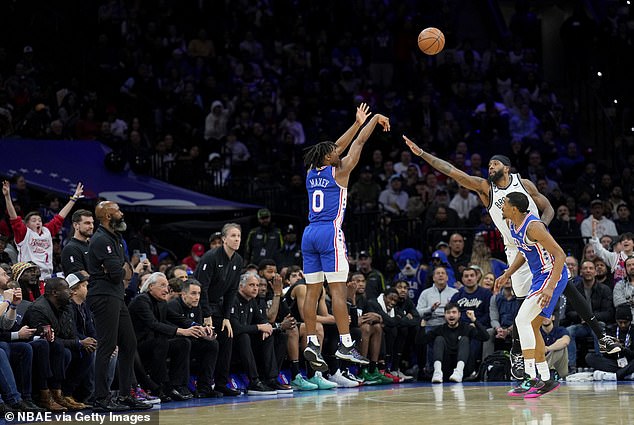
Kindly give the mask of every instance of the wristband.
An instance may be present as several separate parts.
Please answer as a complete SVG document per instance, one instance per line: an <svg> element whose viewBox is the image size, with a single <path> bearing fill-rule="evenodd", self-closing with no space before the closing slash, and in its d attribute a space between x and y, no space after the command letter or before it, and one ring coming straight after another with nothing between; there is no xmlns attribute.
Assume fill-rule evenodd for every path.
<svg viewBox="0 0 634 425"><path fill-rule="evenodd" d="M14 310L18 309L17 308L17 305L12 303L9 303L9 309Z"/></svg>

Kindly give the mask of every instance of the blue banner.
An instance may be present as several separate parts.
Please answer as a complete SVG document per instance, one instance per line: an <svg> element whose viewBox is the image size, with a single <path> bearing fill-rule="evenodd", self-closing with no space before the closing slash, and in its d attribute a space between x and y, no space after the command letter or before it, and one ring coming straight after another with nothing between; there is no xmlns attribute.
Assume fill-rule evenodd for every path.
<svg viewBox="0 0 634 425"><path fill-rule="evenodd" d="M84 193L87 198L101 197L117 202L123 209L127 207L142 208L155 213L180 213L232 211L257 208L259 206L230 201L209 196L185 189L145 176L137 175L131 171L116 173L105 170L104 159L110 149L101 143L94 141L86 141L3 139L0 143L0 150L2 157L0 164L0 174L9 177L19 174L24 175L28 185L44 191L67 195L71 196L78 181L84 184Z"/></svg>

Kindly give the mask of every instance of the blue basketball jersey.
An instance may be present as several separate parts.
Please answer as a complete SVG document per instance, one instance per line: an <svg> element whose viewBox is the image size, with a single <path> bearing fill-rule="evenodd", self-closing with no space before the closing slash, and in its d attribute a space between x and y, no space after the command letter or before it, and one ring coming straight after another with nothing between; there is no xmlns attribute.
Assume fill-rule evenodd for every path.
<svg viewBox="0 0 634 425"><path fill-rule="evenodd" d="M525 257L533 276L544 274L548 274L553 268L554 262L552 257L548 251L543 246L537 242L531 241L526 237L526 233L529 223L541 220L532 214L527 214L521 226L517 229L511 221L510 226L511 236L520 251Z"/></svg>
<svg viewBox="0 0 634 425"><path fill-rule="evenodd" d="M339 186L335 179L336 168L332 166L326 166L315 169L308 170L306 181L306 187L308 192L309 214L308 218L310 223L323 223L330 222L340 227L343 221L347 199L347 188Z"/></svg>

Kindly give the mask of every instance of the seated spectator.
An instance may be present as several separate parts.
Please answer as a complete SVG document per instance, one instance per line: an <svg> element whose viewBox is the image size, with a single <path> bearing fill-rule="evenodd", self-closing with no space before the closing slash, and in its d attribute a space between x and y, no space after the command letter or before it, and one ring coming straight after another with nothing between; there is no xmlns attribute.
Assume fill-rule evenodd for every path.
<svg viewBox="0 0 634 425"><path fill-rule="evenodd" d="M617 217L614 221L617 231L619 235L628 232L634 232L634 220L632 220L629 206L625 203L620 203L616 209L617 213Z"/></svg>
<svg viewBox="0 0 634 425"><path fill-rule="evenodd" d="M491 327L494 331L494 350L503 349L510 350L512 343L512 334L515 318L519 309L520 303L513 292L511 282L507 281L501 291L491 297L490 304L490 309Z"/></svg>
<svg viewBox="0 0 634 425"><path fill-rule="evenodd" d="M490 336L485 342L484 346L475 340L471 340L470 353L470 361L475 362L472 364L468 364L466 369L470 372L476 370L477 364L484 358L493 352L493 331L489 313L492 294L489 290L478 285L477 274L475 269L471 267L467 267L463 271L461 276L462 286L457 293L452 296L450 302L457 305L461 312L461 320L466 323L472 320L466 315L466 311L470 310L474 311L477 320L488 332Z"/></svg>
<svg viewBox="0 0 634 425"><path fill-rule="evenodd" d="M234 353L240 360L243 367L247 368L249 383L247 389L247 395L258 396L292 393L290 386L279 383L277 379L279 371L276 363L273 338L270 338L273 332L273 328L268 322L266 315L259 307L256 299L259 289L259 279L256 274L246 273L241 276L238 293L231 314L231 324L234 334ZM255 356L256 352L262 361L266 383L262 383Z"/></svg>
<svg viewBox="0 0 634 425"><path fill-rule="evenodd" d="M0 384L0 390L10 406L23 411L42 412L46 409L38 407L31 399L32 391L32 376L35 345L41 349L48 349L46 340L27 342L37 329L30 329L26 326L21 327L21 319L30 302L21 299L21 289L11 281L4 267L0 267L0 289L9 303L2 302L7 310L2 315L3 326L0 330L0 369L5 381L5 385ZM0 411L5 407L0 399ZM9 361L13 370L9 369ZM7 401L11 398L17 401ZM18 402L21 396L22 402ZM8 299L11 294L11 300Z"/></svg>
<svg viewBox="0 0 634 425"><path fill-rule="evenodd" d="M188 328L182 328L175 325L168 320L168 313L167 298L169 285L166 277L163 273L155 272L142 285L139 295L130 302L129 309L137 340L137 350L145 367L153 381L162 386L161 398L165 396L177 401L189 400L194 396L187 388L189 377L189 362L191 346L189 339L180 337L191 337L200 338L207 335L206 329L202 326L192 326ZM170 359L169 368L167 361L168 357Z"/></svg>
<svg viewBox="0 0 634 425"><path fill-rule="evenodd" d="M168 287L169 285L167 300L168 302L176 298L180 298L183 288L183 282L184 281L179 278L173 278L169 280L168 281Z"/></svg>
<svg viewBox="0 0 634 425"><path fill-rule="evenodd" d="M195 398L214 398L223 397L222 393L213 389L214 383L214 372L219 350L218 343L215 338L215 333L212 327L206 326L204 328L206 334L201 337L187 337L191 344L190 361L197 360L199 369L197 376ZM199 305L201 290L200 283L193 278L182 281L182 291L180 295L167 303L169 314L168 320L180 328L190 328L203 323L202 311Z"/></svg>
<svg viewBox="0 0 634 425"><path fill-rule="evenodd" d="M608 271L608 267L606 262L600 257L596 257L593 261L596 271L596 282L600 284L604 284L612 290L614 289L614 282L613 275Z"/></svg>
<svg viewBox="0 0 634 425"><path fill-rule="evenodd" d="M461 186L460 185L458 192L454 195L449 204L449 208L450 208L457 212L459 218L464 221L468 220L469 213L472 209L479 205L478 197L472 193L467 189Z"/></svg>
<svg viewBox="0 0 634 425"><path fill-rule="evenodd" d="M581 236L588 239L594 237L600 238L604 235L617 236L618 232L613 221L605 216L603 202L599 199L593 199L590 204L591 210L591 215L582 221L580 226L581 232Z"/></svg>
<svg viewBox="0 0 634 425"><path fill-rule="evenodd" d="M554 327L554 315L549 318L544 318L541 326L540 331L545 343L546 359L549 369L555 369L561 378L565 378L568 374L569 369L568 364L568 346L571 340L567 330L563 327Z"/></svg>
<svg viewBox="0 0 634 425"><path fill-rule="evenodd" d="M65 378L66 371L65 356L65 349L72 350L77 349L80 343L76 335L75 325L68 305L70 301L70 292L67 281L60 278L50 278L45 281L45 293L32 303L25 313L22 322L26 326L37 329L36 334L47 340L49 344L49 361L51 376L36 376L36 387L39 391L39 398L37 402L39 406L48 410L56 411L75 410L79 408L79 403L75 404L67 401L62 392L62 384Z"/></svg>
<svg viewBox="0 0 634 425"><path fill-rule="evenodd" d="M618 339L624 348L619 353L610 355L597 353L588 353L586 356L586 361L589 366L595 369L594 374L594 380L616 381L619 380L634 380L634 352L632 344L634 340L634 327L632 326L632 312L629 306L625 305L621 305L616 307L616 326L611 326L607 328L606 333Z"/></svg>
<svg viewBox="0 0 634 425"><path fill-rule="evenodd" d="M613 302L614 306L629 305L634 315L634 257L630 257L625 260L625 267L627 274L627 276L615 284L613 295Z"/></svg>
<svg viewBox="0 0 634 425"><path fill-rule="evenodd" d="M24 221L18 216L14 207L10 191L9 181L3 181L3 193L13 232L16 245L18 249L18 262L32 261L40 268L42 279L50 277L53 272L53 237L59 233L63 225L65 218L74 206L76 201L83 196L83 185L78 183L74 194L69 201L51 221L43 224L42 219L39 212L35 211L30 212L25 216Z"/></svg>
<svg viewBox="0 0 634 425"><path fill-rule="evenodd" d="M448 379L453 382L462 382L464 374L465 367L470 361L469 349L471 340L475 339L483 342L490 338L486 328L477 321L475 314L472 310L467 310L466 314L470 324L466 324L461 318L461 314L458 305L449 302L444 309L444 316L446 323L436 327L424 336L424 342L433 342L433 370L432 383L442 383L446 374L452 371ZM427 321L421 320L421 326L425 326Z"/></svg>
<svg viewBox="0 0 634 425"><path fill-rule="evenodd" d="M390 177L389 187L381 192L379 196L378 201L382 208L393 215L397 216L405 214L407 210L407 203L410 196L402 189L403 183L403 178L398 174Z"/></svg>
<svg viewBox="0 0 634 425"><path fill-rule="evenodd" d="M352 184L348 193L352 209L359 212L368 211L375 211L377 208L377 204L381 191L381 187L374 180L372 174L372 170L370 166L364 166L361 170L358 180Z"/></svg>
<svg viewBox="0 0 634 425"><path fill-rule="evenodd" d="M582 281L574 286L587 301L591 308L591 310L598 321L607 324L613 323L614 319L614 310L612 292L608 286L596 283L596 269L593 262L586 260L581 264L581 275ZM587 323L583 323L577 312L567 303L566 310L566 316L562 323L568 326L567 329L571 340L568 349L568 362L570 371L576 369L577 353L576 338L586 338L591 336L594 338L595 352L599 352L598 341L591 328Z"/></svg>
<svg viewBox="0 0 634 425"><path fill-rule="evenodd" d="M63 391L66 395L65 400L70 404L76 403L83 406L78 408L83 409L89 407L75 400L85 398L92 394L92 382L94 382L95 355L97 344L97 337L92 314L86 303L88 279L87 273L83 270L67 275L66 280L70 290L70 303L75 330L79 344L71 349L71 360L67 370L67 376L62 385ZM79 387L82 391L83 397L75 397Z"/></svg>

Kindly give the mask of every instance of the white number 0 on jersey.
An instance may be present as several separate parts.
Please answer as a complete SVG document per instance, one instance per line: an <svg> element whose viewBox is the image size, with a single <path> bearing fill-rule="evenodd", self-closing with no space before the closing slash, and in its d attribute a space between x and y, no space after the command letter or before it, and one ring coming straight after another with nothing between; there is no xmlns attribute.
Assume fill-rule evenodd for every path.
<svg viewBox="0 0 634 425"><path fill-rule="evenodd" d="M324 207L323 203L324 195L323 191L319 190L316 190L313 192L311 206L312 211L317 213L322 211Z"/></svg>

